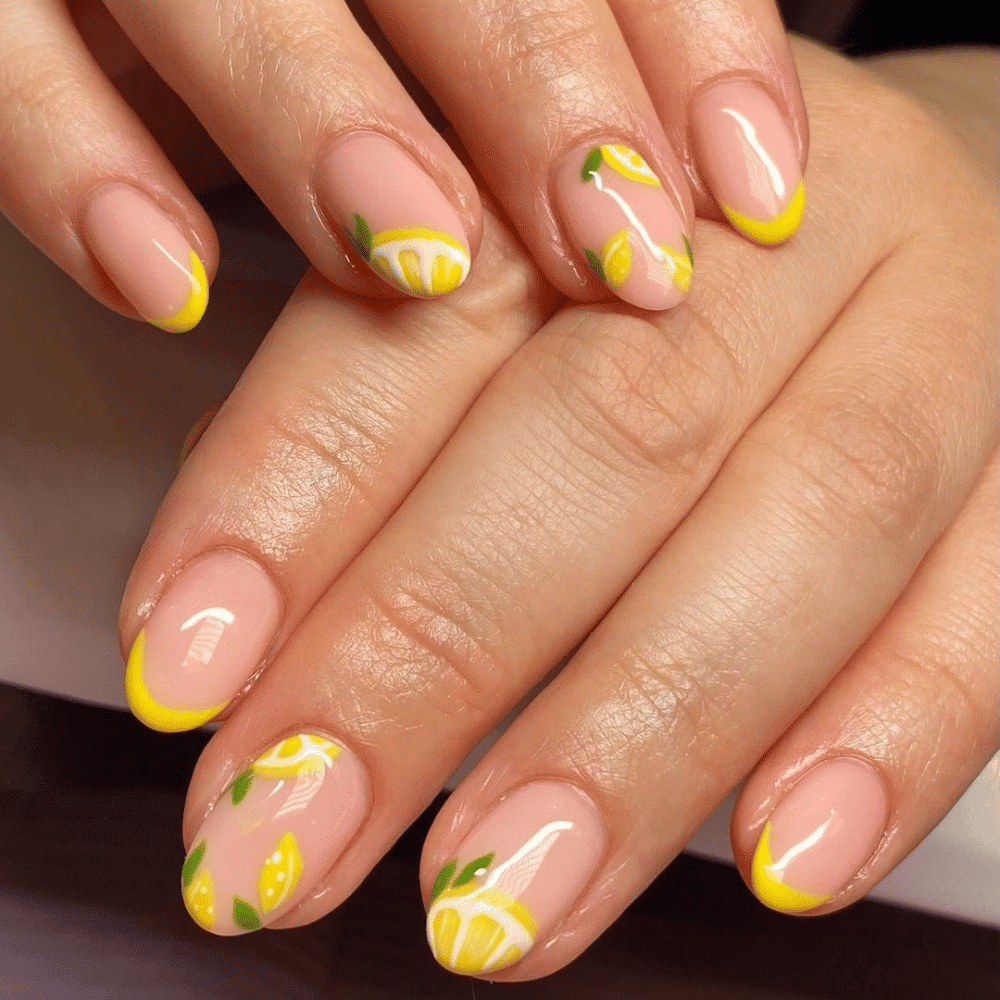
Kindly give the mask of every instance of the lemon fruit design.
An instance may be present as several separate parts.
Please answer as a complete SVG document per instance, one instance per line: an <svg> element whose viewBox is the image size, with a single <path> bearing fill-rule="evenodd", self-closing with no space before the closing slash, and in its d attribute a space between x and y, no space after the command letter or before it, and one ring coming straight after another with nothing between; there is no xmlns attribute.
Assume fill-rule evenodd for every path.
<svg viewBox="0 0 1000 1000"><path fill-rule="evenodd" d="M662 252L664 265L672 274L674 284L682 291L687 293L690 287L693 270L693 256L690 249L690 244L685 236L686 251L682 252L663 244L658 244L658 249Z"/></svg>
<svg viewBox="0 0 1000 1000"><path fill-rule="evenodd" d="M581 174L583 181L589 181L603 163L620 175L634 182L656 187L662 187L662 183L640 154L624 144L607 144L593 148L584 160Z"/></svg>
<svg viewBox="0 0 1000 1000"><path fill-rule="evenodd" d="M303 860L293 834L289 832L283 836L265 862L259 875L259 895L262 913L268 914L286 901L295 890L303 869Z"/></svg>
<svg viewBox="0 0 1000 1000"><path fill-rule="evenodd" d="M207 841L202 840L187 856L182 869L182 894L187 909L193 919L204 929L211 930L215 924L215 895L211 872L206 868L200 871L207 847Z"/></svg>
<svg viewBox="0 0 1000 1000"><path fill-rule="evenodd" d="M507 893L486 883L485 876L495 856L491 853L472 861L453 879L458 861L449 862L440 872L431 895L432 901L427 920L428 940L437 961L447 968L464 973L477 973L502 969L519 960L534 944L538 931L534 917L524 904Z"/></svg>
<svg viewBox="0 0 1000 1000"><path fill-rule="evenodd" d="M271 748L258 758L253 764L234 779L228 789L233 805L239 805L247 795L256 775L280 779L297 777L325 769L331 765L341 751L339 746L324 738L307 734L301 734L288 738Z"/></svg>
<svg viewBox="0 0 1000 1000"><path fill-rule="evenodd" d="M615 288L620 288L632 273L633 253L628 230L622 229L612 235L605 243L600 255L588 249L585 253L590 266L600 278ZM665 244L654 244L653 255L667 270L676 286L685 293L689 291L693 270L693 259L689 242L685 236L685 251L679 251Z"/></svg>
<svg viewBox="0 0 1000 1000"><path fill-rule="evenodd" d="M621 287L627 279L631 271L632 261L632 251L627 229L621 229L610 237L606 242L602 250L601 258L602 268L605 280L616 288Z"/></svg>
<svg viewBox="0 0 1000 1000"><path fill-rule="evenodd" d="M449 233L420 226L392 229L373 234L368 224L360 215L355 214L355 232L348 232L349 238L360 255L385 279L402 290L419 296L439 296L454 291L467 277L471 261L469 248Z"/></svg>

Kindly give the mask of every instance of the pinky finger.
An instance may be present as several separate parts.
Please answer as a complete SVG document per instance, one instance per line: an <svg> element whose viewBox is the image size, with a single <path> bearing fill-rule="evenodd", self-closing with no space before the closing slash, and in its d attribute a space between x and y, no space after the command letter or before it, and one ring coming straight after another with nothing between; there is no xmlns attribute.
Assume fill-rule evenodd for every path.
<svg viewBox="0 0 1000 1000"><path fill-rule="evenodd" d="M892 611L826 690L764 758L746 784L735 809L732 824L734 849L743 875L764 904L785 912L827 913L856 901L891 871L941 820L1000 746L1000 668L998 662L1000 583L997 542L999 457L995 454L959 517L929 553Z"/></svg>
<svg viewBox="0 0 1000 1000"><path fill-rule="evenodd" d="M60 0L0 0L0 208L23 233L95 298L123 314L140 317L170 332L186 332L200 321L207 305L208 275L215 270L217 246L211 223L148 132L96 64Z"/></svg>

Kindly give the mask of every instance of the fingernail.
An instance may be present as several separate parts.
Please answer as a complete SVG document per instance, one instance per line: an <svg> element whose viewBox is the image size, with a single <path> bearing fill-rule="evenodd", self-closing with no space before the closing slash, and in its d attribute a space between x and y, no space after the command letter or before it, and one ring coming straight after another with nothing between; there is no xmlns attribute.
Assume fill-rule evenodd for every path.
<svg viewBox="0 0 1000 1000"><path fill-rule="evenodd" d="M752 862L752 886L759 899L773 909L793 913L809 910L826 903L851 881L873 853L882 836L888 816L888 796L882 779L872 767L858 760L846 758L824 762L811 769L780 802L762 831Z"/></svg>
<svg viewBox="0 0 1000 1000"><path fill-rule="evenodd" d="M694 258L681 214L654 172L636 151L622 144L591 145L579 148L565 157L556 174L556 196L569 237L591 268L620 299L644 309L661 310L677 306L689 289Z"/></svg>
<svg viewBox="0 0 1000 1000"><path fill-rule="evenodd" d="M89 249L113 283L144 319L168 332L188 332L201 320L207 306L208 284L203 263L173 222L146 197L127 185L118 184L101 189L88 203L82 217L82 236Z"/></svg>
<svg viewBox="0 0 1000 1000"><path fill-rule="evenodd" d="M345 232L359 255L389 284L409 294L422 297L445 295L459 286L467 276L471 261L467 235L458 213L432 179L400 145L384 136L369 131L350 134L330 148L319 162L316 177L317 190L321 205L330 219Z"/></svg>
<svg viewBox="0 0 1000 1000"><path fill-rule="evenodd" d="M198 728L219 713L253 673L272 642L279 623L282 605L279 593L265 571L255 561L234 552L217 551L191 562L154 608L131 648L126 671L126 693L132 712L147 726L167 733Z"/></svg>
<svg viewBox="0 0 1000 1000"><path fill-rule="evenodd" d="M805 196L797 148L785 119L770 96L758 85L745 81L726 81L704 91L692 101L691 120L694 140L703 174L716 200L737 230L759 244L773 245L788 239L798 228L804 210Z"/></svg>
<svg viewBox="0 0 1000 1000"><path fill-rule="evenodd" d="M520 960L540 938L544 938L568 912L595 871L605 849L604 827L596 806L578 788L562 782L540 781L522 786L501 799L460 844L454 857L441 869L434 883L426 924L428 940L437 961L452 971L469 974L498 971Z"/></svg>
<svg viewBox="0 0 1000 1000"><path fill-rule="evenodd" d="M318 735L300 734L288 738L265 751L227 786L196 835L182 869L182 895L189 913L198 925L219 935L234 935L261 928L292 908L338 858L362 822L367 811L368 787L365 771L355 756L342 746Z"/></svg>

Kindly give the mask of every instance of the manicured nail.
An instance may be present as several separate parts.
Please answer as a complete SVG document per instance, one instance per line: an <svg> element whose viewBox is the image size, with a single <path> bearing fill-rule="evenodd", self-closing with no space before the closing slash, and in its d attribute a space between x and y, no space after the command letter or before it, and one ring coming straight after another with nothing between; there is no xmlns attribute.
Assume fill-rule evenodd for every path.
<svg viewBox="0 0 1000 1000"><path fill-rule="evenodd" d="M595 273L623 300L644 309L661 310L678 305L689 289L694 258L681 214L655 173L635 150L619 143L582 147L566 156L556 175L556 196L570 238Z"/></svg>
<svg viewBox="0 0 1000 1000"><path fill-rule="evenodd" d="M574 786L553 780L528 783L505 796L467 836L452 859L437 873L427 917L427 938L438 962L452 971L469 974L498 971L520 960L540 938L544 939L568 912L592 876L605 850L603 821L591 800Z"/></svg>
<svg viewBox="0 0 1000 1000"><path fill-rule="evenodd" d="M144 319L168 332L188 332L201 320L207 306L208 282L202 262L173 222L151 201L132 187L120 184L102 188L88 203L82 217L82 235L88 247L113 283Z"/></svg>
<svg viewBox="0 0 1000 1000"><path fill-rule="evenodd" d="M147 726L167 733L198 728L218 714L253 674L274 638L281 615L281 597L265 571L256 562L234 552L217 551L191 562L157 604L132 646L126 670L126 693L132 712Z"/></svg>
<svg viewBox="0 0 1000 1000"><path fill-rule="evenodd" d="M355 756L340 745L317 735L301 734L290 737L266 751L228 785L196 835L182 869L182 895L190 916L203 928L221 935L234 935L258 929L292 908L338 858L364 819L368 802L368 783L362 766Z"/></svg>
<svg viewBox="0 0 1000 1000"><path fill-rule="evenodd" d="M854 878L864 863L871 857L883 834L888 815L888 796L882 779L872 767L854 758L823 762L807 772L778 805L763 830L752 861L752 886L759 899L771 908L790 913L806 911L826 903Z"/></svg>
<svg viewBox="0 0 1000 1000"><path fill-rule="evenodd" d="M444 295L456 289L466 279L471 261L467 235L458 213L427 173L397 143L378 133L362 132L350 134L328 150L317 166L316 183L321 205L334 224L342 228L361 257L389 284L412 295L424 297Z"/></svg>
<svg viewBox="0 0 1000 1000"><path fill-rule="evenodd" d="M704 91L692 101L690 121L702 171L714 196L736 229L759 244L773 245L788 239L799 227L805 204L805 195L797 148L785 119L770 96L758 85L745 81L726 81Z"/></svg>

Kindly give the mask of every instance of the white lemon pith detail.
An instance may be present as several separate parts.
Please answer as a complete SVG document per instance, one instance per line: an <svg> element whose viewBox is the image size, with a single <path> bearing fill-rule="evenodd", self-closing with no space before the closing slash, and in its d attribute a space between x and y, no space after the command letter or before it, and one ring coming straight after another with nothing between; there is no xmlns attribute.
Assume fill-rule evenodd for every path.
<svg viewBox="0 0 1000 1000"><path fill-rule="evenodd" d="M614 171L630 180L651 186L662 187L661 182L640 154L626 145L619 144L600 145L601 156L604 162Z"/></svg>
<svg viewBox="0 0 1000 1000"><path fill-rule="evenodd" d="M269 777L293 777L329 767L341 751L339 746L321 737L304 734L290 737L273 747L254 762L251 769L259 775Z"/></svg>
<svg viewBox="0 0 1000 1000"><path fill-rule="evenodd" d="M455 290L467 277L471 261L469 248L448 233L421 227L411 227L380 232L372 237L369 261L371 266L397 287L414 294L426 296L443 295Z"/></svg>

